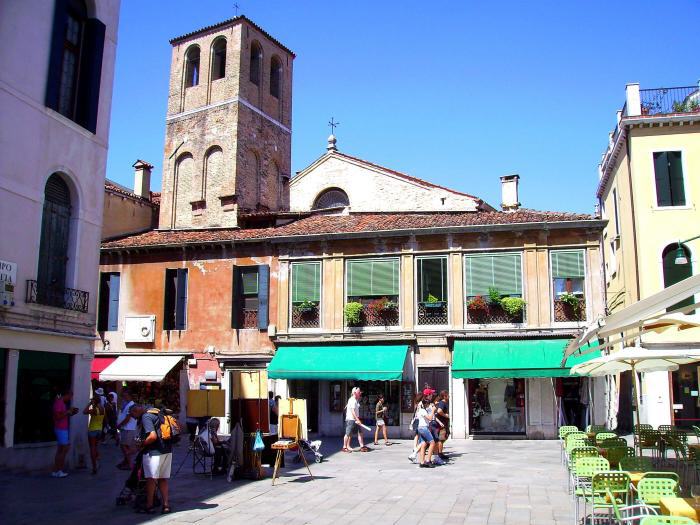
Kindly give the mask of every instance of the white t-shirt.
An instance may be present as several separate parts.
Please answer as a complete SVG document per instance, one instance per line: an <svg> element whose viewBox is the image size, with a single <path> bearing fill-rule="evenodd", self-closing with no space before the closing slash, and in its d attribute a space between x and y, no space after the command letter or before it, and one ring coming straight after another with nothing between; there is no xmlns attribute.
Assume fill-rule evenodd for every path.
<svg viewBox="0 0 700 525"><path fill-rule="evenodd" d="M134 405L134 401L130 401L124 405L118 415L117 424L121 423L124 420L129 416L129 409ZM126 424L120 427L123 430L136 430L137 426L137 421L132 417Z"/></svg>
<svg viewBox="0 0 700 525"><path fill-rule="evenodd" d="M199 435L200 438L204 443L208 450L208 453L213 455L215 452L215 448L211 438L210 432L208 428L205 428Z"/></svg>
<svg viewBox="0 0 700 525"><path fill-rule="evenodd" d="M428 415L428 411L423 407L422 406L417 410L416 415L418 419L418 427L421 428L427 428L429 425Z"/></svg>
<svg viewBox="0 0 700 525"><path fill-rule="evenodd" d="M345 421L353 421L357 418L359 418L359 401L353 396L351 396L346 406L346 414Z"/></svg>

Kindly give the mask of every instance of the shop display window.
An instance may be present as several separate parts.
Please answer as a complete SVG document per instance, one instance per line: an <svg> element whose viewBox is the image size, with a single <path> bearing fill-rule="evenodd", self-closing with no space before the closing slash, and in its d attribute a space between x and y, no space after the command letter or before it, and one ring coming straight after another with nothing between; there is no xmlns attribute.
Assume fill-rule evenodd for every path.
<svg viewBox="0 0 700 525"><path fill-rule="evenodd" d="M72 356L68 354L33 351L20 351L17 374L17 391L15 413L14 444L49 442L56 441L53 429L53 404L59 391L71 386Z"/></svg>
<svg viewBox="0 0 700 525"><path fill-rule="evenodd" d="M470 434L525 434L525 380L515 378L494 378L490 379L469 379L470 419Z"/></svg>
<svg viewBox="0 0 700 525"><path fill-rule="evenodd" d="M161 382L137 382L133 381L125 382L124 386L129 389L135 402L151 407L165 407L172 410L175 414L179 414L180 410L180 382L179 380L180 370L179 366L169 372Z"/></svg>

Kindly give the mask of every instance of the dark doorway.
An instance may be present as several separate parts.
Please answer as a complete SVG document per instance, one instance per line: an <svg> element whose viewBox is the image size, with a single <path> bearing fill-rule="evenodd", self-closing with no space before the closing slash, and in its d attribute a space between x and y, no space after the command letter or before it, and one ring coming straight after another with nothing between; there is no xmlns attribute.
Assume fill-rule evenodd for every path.
<svg viewBox="0 0 700 525"><path fill-rule="evenodd" d="M449 386L449 367L418 367L418 391L421 392L425 387L429 386L438 393L443 390L450 391Z"/></svg>
<svg viewBox="0 0 700 525"><path fill-rule="evenodd" d="M633 414L634 410L633 399L633 380L632 371L620 373L619 390L619 398L617 419L618 421L617 429L619 433L632 433L633 429Z"/></svg>
<svg viewBox="0 0 700 525"><path fill-rule="evenodd" d="M673 397L672 401L673 411L673 424L680 427L688 429L700 422L700 413L698 379L698 367L696 362L695 364L681 365L678 371L672 372L672 387Z"/></svg>
<svg viewBox="0 0 700 525"><path fill-rule="evenodd" d="M319 432L319 382L314 380L290 380L289 384L290 396L294 398L306 400L307 420L307 427L309 432Z"/></svg>

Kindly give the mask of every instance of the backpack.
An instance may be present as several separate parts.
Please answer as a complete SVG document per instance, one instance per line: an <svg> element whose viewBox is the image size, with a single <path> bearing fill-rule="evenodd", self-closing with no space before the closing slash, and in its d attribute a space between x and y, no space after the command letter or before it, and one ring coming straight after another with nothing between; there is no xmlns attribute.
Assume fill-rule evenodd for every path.
<svg viewBox="0 0 700 525"><path fill-rule="evenodd" d="M153 414L157 414L159 418L159 426L156 430L156 433L159 439L164 442L170 442L175 443L179 442L181 431L180 424L174 416L166 414L162 411L158 409L151 409L146 412Z"/></svg>

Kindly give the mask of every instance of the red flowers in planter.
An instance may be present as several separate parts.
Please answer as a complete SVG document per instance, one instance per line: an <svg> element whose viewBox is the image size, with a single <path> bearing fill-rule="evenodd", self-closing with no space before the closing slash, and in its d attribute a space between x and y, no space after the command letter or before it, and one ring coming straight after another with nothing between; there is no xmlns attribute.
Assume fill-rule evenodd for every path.
<svg viewBox="0 0 700 525"><path fill-rule="evenodd" d="M470 312L475 313L485 313L488 309L488 305L486 301L483 296L476 296L468 302L467 307Z"/></svg>
<svg viewBox="0 0 700 525"><path fill-rule="evenodd" d="M384 315L397 309L397 304L386 297L381 298L373 300L367 306L368 310L375 315Z"/></svg>

